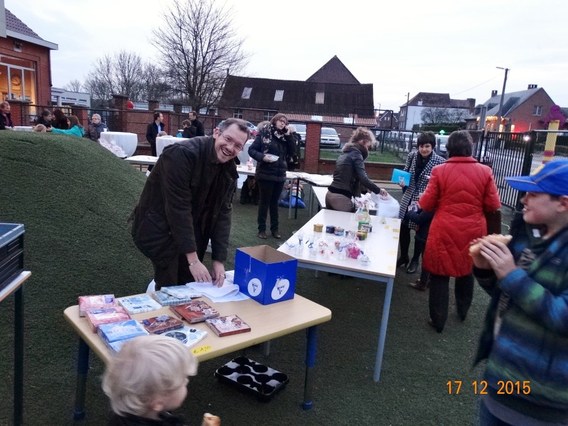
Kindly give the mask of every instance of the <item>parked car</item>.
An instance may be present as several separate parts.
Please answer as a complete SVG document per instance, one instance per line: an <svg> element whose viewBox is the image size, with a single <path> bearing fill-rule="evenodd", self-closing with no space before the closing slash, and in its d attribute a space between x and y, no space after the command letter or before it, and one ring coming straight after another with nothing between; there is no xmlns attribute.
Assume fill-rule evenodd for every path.
<svg viewBox="0 0 568 426"><path fill-rule="evenodd" d="M341 144L338 132L334 128L326 127L321 127L320 146L322 147L327 146L331 146L335 148L340 148Z"/></svg>
<svg viewBox="0 0 568 426"><path fill-rule="evenodd" d="M339 148L341 144L340 142L339 135L334 128L326 127L321 127L320 144L321 147L330 147ZM301 136L301 140L300 144L302 147L305 146L306 136L306 124L302 123L289 123L295 127L297 133Z"/></svg>
<svg viewBox="0 0 568 426"><path fill-rule="evenodd" d="M447 158L448 152L447 154L447 149L446 145L449 137L449 135L436 135L436 143L435 152L439 155L445 158Z"/></svg>

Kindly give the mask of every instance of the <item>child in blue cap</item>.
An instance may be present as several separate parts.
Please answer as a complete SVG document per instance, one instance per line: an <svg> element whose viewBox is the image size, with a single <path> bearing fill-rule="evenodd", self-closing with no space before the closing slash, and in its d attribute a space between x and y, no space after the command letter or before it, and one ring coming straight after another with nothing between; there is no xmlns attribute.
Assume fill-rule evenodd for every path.
<svg viewBox="0 0 568 426"><path fill-rule="evenodd" d="M478 388L485 391L481 393L480 420L481 425L507 424L542 425L568 425L568 159L550 161L531 176L510 177L505 179L511 187L525 193L521 199L523 224L508 245L490 238L480 239L481 251L473 254L474 274L480 285L492 296L480 341L476 362L487 359L486 369Z"/></svg>

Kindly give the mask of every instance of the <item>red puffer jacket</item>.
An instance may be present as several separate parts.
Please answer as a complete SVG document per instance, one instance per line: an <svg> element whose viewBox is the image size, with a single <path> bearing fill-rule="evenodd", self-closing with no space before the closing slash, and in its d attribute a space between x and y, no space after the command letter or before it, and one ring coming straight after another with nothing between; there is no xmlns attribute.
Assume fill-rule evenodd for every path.
<svg viewBox="0 0 568 426"><path fill-rule="evenodd" d="M457 277L468 275L472 272L472 260L469 254L469 244L474 239L487 234L487 227L484 213L497 211L501 206L499 197L490 167L480 164L472 157L452 157L446 163L433 168L430 180L425 192L418 202L423 210L435 212L427 240L424 256L424 268L431 273L444 276Z"/></svg>

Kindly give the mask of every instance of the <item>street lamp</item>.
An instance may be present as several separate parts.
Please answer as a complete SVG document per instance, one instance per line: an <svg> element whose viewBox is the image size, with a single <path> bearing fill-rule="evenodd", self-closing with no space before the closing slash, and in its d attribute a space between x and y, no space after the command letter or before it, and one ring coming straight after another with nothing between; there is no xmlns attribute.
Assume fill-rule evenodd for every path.
<svg viewBox="0 0 568 426"><path fill-rule="evenodd" d="M502 110L504 99L505 92L508 73L510 69L508 68L500 67L498 66L495 68L505 70L503 85L500 101L499 108L497 115L499 119L499 126L501 126L502 120Z"/></svg>

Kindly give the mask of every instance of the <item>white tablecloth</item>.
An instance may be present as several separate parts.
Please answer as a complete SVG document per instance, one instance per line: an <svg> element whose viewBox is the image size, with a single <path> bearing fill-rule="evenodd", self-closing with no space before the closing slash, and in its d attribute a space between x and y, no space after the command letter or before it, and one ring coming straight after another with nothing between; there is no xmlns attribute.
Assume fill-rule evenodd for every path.
<svg viewBox="0 0 568 426"><path fill-rule="evenodd" d="M168 136L170 135L166 136L160 136L156 138L156 155L159 157L165 147L174 143L190 140L187 138L180 138L173 136Z"/></svg>
<svg viewBox="0 0 568 426"><path fill-rule="evenodd" d="M33 130L33 126L14 126L13 129L15 131L27 131L31 132Z"/></svg>
<svg viewBox="0 0 568 426"><path fill-rule="evenodd" d="M108 144L115 145L121 148L124 152L124 156L128 157L133 155L135 153L138 143L138 138L135 133L107 131L100 134L100 141Z"/></svg>

